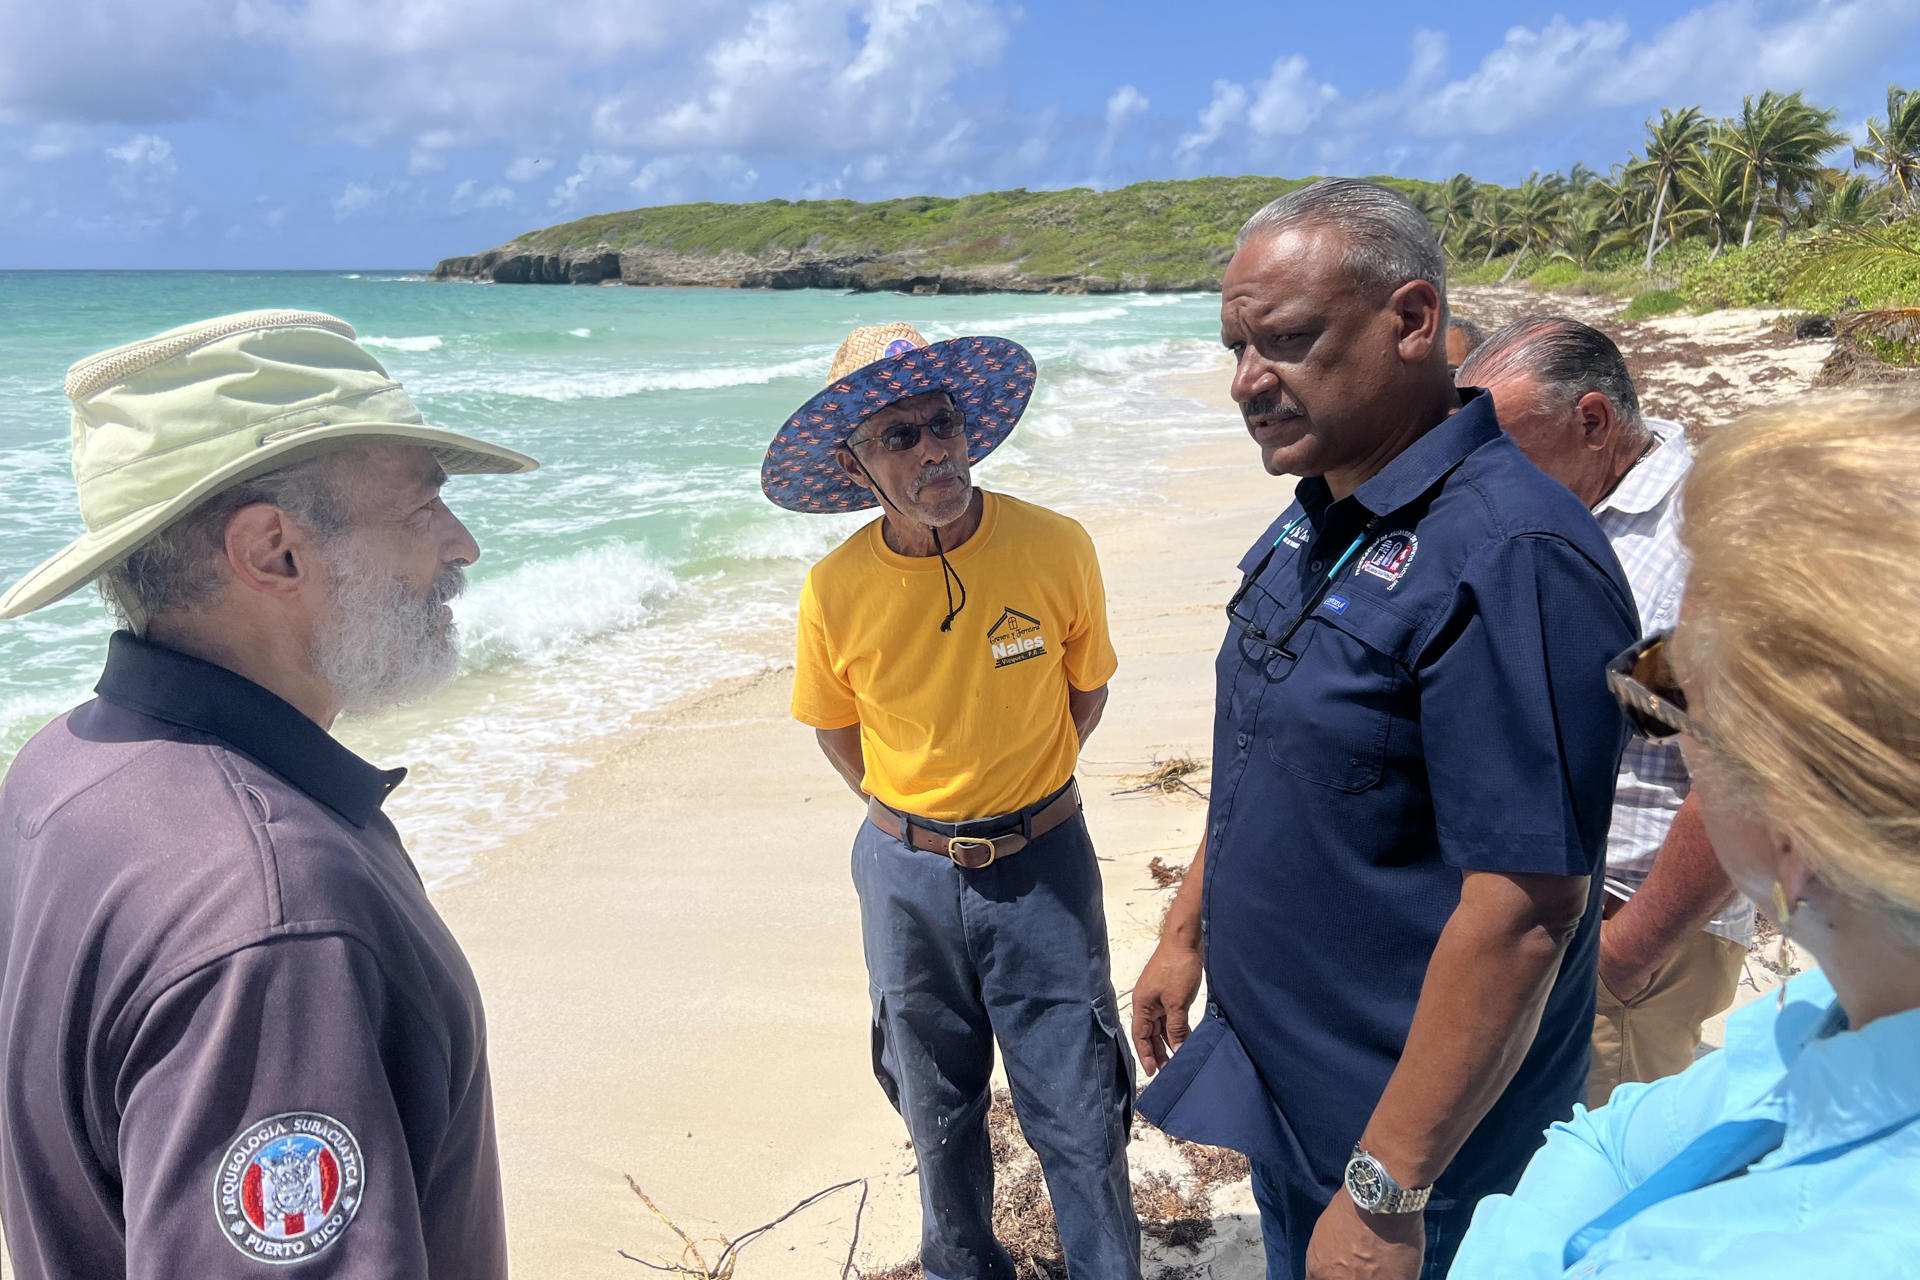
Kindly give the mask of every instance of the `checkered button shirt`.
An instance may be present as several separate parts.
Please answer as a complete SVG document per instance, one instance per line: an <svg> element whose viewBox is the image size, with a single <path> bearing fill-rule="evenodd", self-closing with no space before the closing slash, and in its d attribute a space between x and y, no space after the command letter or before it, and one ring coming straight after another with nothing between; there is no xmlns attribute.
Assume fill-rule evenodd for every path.
<svg viewBox="0 0 1920 1280"><path fill-rule="evenodd" d="M1658 443L1593 510L1634 591L1643 635L1673 626L1679 617L1688 565L1678 534L1680 489L1692 462L1683 427L1669 420L1647 419ZM1659 745L1637 735L1630 739L1623 755L1608 838L1606 888L1620 898L1629 898L1645 880L1691 785L1677 741ZM1739 896L1707 926L1709 932L1743 943L1752 941L1754 918L1752 904Z"/></svg>

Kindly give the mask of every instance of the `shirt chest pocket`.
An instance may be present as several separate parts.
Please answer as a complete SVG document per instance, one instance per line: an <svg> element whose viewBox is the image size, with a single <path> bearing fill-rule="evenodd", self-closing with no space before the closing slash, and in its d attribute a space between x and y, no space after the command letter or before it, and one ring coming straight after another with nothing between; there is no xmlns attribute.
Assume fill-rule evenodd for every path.
<svg viewBox="0 0 1920 1280"><path fill-rule="evenodd" d="M1411 715L1412 683L1402 661L1412 639L1412 624L1395 612L1352 598L1340 614L1324 605L1304 624L1296 640L1297 662L1278 659L1268 665L1269 681L1257 720L1256 732L1271 763L1308 781L1345 792L1361 792L1380 784L1396 720Z"/></svg>

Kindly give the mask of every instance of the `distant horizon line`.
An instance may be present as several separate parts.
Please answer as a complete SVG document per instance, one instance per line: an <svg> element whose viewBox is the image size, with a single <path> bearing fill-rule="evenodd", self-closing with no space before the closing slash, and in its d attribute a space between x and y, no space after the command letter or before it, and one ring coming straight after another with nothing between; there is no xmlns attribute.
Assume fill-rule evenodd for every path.
<svg viewBox="0 0 1920 1280"><path fill-rule="evenodd" d="M377 274L428 275L432 268L344 266L294 268L288 267L22 267L0 266L0 274L49 274L108 273L170 274Z"/></svg>

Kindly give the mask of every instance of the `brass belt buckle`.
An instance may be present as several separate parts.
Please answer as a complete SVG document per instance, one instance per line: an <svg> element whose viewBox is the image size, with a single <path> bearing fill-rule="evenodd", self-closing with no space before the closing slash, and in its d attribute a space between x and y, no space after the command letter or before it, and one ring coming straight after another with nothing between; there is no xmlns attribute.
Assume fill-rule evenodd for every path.
<svg viewBox="0 0 1920 1280"><path fill-rule="evenodd" d="M983 869L992 865L997 857L997 845L994 838L970 837L957 836L948 838L947 856L957 865L965 869ZM987 851L986 861L977 865L964 861L960 855L961 850L983 846Z"/></svg>

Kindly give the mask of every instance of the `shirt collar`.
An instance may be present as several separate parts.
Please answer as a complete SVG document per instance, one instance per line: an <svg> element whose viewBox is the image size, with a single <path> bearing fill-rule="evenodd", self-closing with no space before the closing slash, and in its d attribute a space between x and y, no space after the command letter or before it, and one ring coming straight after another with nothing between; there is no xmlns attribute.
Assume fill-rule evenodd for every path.
<svg viewBox="0 0 1920 1280"><path fill-rule="evenodd" d="M1501 436L1491 398L1481 388L1460 388L1463 406L1427 431L1354 491L1352 497L1374 516L1387 516L1422 496L1472 452ZM1294 491L1304 510L1315 517L1331 503L1331 492L1322 476L1303 477Z"/></svg>
<svg viewBox="0 0 1920 1280"><path fill-rule="evenodd" d="M1729 1015L1727 1038L1729 1103L1758 1107L1784 1119L1787 1130L1780 1149L1766 1158L1768 1164L1793 1163L1815 1154L1871 1140L1920 1116L1920 1076L1911 1065L1920 1057L1920 1009L1883 1016L1857 1030L1850 1030L1825 973L1816 968L1791 980L1784 1006L1776 1010L1771 999L1757 1000Z"/></svg>
<svg viewBox="0 0 1920 1280"><path fill-rule="evenodd" d="M106 666L95 690L104 699L154 718L214 736L276 774L357 827L365 827L406 775L406 769L381 770L347 749L311 719L272 692L230 670L120 631L111 636Z"/></svg>
<svg viewBox="0 0 1920 1280"><path fill-rule="evenodd" d="M1635 516L1650 511L1664 503L1690 469L1692 459L1683 428L1676 422L1648 417L1645 422L1656 438L1656 446L1632 467L1615 488L1593 508L1595 516L1611 510Z"/></svg>

